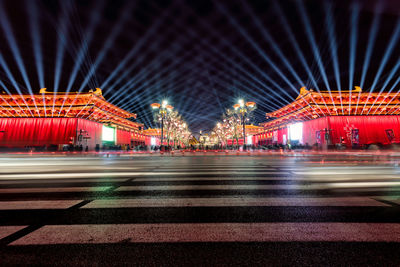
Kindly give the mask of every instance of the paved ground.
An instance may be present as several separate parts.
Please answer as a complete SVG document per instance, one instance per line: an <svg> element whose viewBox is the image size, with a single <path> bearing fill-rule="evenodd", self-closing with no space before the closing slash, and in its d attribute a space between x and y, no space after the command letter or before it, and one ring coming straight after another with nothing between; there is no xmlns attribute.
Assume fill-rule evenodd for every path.
<svg viewBox="0 0 400 267"><path fill-rule="evenodd" d="M113 265L179 266L183 265L202 266L219 265L223 266L242 265L375 265L400 266L400 178L399 157L395 155L350 153L326 155L312 154L277 154L245 155L199 156L190 153L183 156L130 155L74 156L49 157L45 155L26 156L14 155L0 157L0 257L2 265L28 264L41 265Z"/></svg>

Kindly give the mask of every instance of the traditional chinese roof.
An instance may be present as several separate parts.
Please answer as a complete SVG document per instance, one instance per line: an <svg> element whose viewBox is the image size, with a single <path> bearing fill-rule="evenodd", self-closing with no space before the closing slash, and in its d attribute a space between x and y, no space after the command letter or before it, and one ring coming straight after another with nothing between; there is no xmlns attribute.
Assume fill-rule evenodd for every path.
<svg viewBox="0 0 400 267"><path fill-rule="evenodd" d="M246 135L254 135L264 131L264 127L260 126L256 126L256 125L251 124L249 125L245 125L246 131Z"/></svg>
<svg viewBox="0 0 400 267"><path fill-rule="evenodd" d="M145 130L144 129L143 133L148 136L152 136L161 137L161 129L157 128L149 128Z"/></svg>
<svg viewBox="0 0 400 267"><path fill-rule="evenodd" d="M329 116L358 115L400 115L400 97L399 92L395 93L374 93L362 92L361 88L356 86L354 91L324 91L318 92L311 90L307 90L305 87L301 88L299 96L291 103L273 112L265 114L268 119L273 118L273 120L263 123L262 126L269 129L277 128L293 121L304 121L320 117Z"/></svg>
<svg viewBox="0 0 400 267"><path fill-rule="evenodd" d="M95 91L91 90L88 92L47 92L46 88L42 88L39 94L31 95L18 95L0 94L0 117L64 117L81 118L103 123L112 124L124 128L137 130L142 124L128 120L128 118L136 118L136 114L124 110L106 101L102 94L101 89L97 88Z"/></svg>

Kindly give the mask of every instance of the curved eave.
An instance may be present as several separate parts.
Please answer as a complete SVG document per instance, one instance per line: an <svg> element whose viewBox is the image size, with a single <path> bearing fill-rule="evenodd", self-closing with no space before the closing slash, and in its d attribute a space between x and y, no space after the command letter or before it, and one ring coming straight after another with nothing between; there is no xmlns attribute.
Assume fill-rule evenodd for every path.
<svg viewBox="0 0 400 267"><path fill-rule="evenodd" d="M380 108L387 106L400 105L400 97L399 93L367 93L353 92L340 93L338 92L326 93L311 92L299 98L290 104L285 106L278 110L266 114L266 118L274 117L279 118L295 112L308 106L312 106L316 109L322 109L328 106L334 106L340 111L342 108L344 110L349 108L354 109L360 106L365 107L363 106L369 107L374 105ZM346 111L342 112L346 114Z"/></svg>
<svg viewBox="0 0 400 267"><path fill-rule="evenodd" d="M91 93L56 93L58 94L50 93L44 93L46 94L34 95L0 95L0 108L13 108L17 110L22 109L30 110L33 113L37 113L38 110L43 112L43 115L46 116L44 113L47 113L49 109L53 109L53 107L68 111L73 108L78 107L90 109L93 105L108 112L112 113L116 116L127 118L137 118L136 114L124 110L108 102L101 96ZM56 112L59 113L60 109Z"/></svg>
<svg viewBox="0 0 400 267"><path fill-rule="evenodd" d="M331 116L359 116L378 115L382 116L395 115L400 115L400 106L396 104L384 105L377 105L369 104L364 107L364 105L352 106L344 106L343 109L339 109L337 105L331 105L323 106L311 105L277 118L268 122L262 123L264 130L269 130L286 126L287 124L298 121L305 121L313 119L320 117Z"/></svg>

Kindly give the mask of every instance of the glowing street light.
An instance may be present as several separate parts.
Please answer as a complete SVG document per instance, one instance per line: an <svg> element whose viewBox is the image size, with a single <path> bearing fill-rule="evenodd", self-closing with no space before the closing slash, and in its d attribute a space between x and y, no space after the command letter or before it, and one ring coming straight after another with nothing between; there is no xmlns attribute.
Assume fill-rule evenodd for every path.
<svg viewBox="0 0 400 267"><path fill-rule="evenodd" d="M163 133L164 125L164 119L166 119L169 113L173 110L173 106L169 105L167 100L163 100L162 103L162 104L157 103L153 103L150 105L154 111L158 111L159 117L160 115L161 125L161 146L163 145L164 131Z"/></svg>
<svg viewBox="0 0 400 267"><path fill-rule="evenodd" d="M243 141L244 147L246 144L246 134L245 129L246 121L248 121L248 117L256 108L256 103L254 102L246 102L242 99L239 99L237 104L233 105L233 107L235 111L239 116L243 127Z"/></svg>

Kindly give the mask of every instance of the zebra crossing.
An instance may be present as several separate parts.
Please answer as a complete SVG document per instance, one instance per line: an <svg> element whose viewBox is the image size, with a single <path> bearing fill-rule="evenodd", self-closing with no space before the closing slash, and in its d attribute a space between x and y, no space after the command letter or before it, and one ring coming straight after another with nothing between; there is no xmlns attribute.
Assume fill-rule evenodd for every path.
<svg viewBox="0 0 400 267"><path fill-rule="evenodd" d="M377 162L367 162L355 165L354 162L336 164L334 159L321 164L311 160L296 160L292 158L253 156L225 157L143 157L134 158L104 158L30 159L0 160L0 246L7 249L21 249L29 247L69 245L146 244L173 244L212 243L224 245L229 244L285 242L321 242L325 244L336 242L399 243L400 236L400 169L392 164ZM49 168L44 167L43 160L49 161Z"/></svg>

